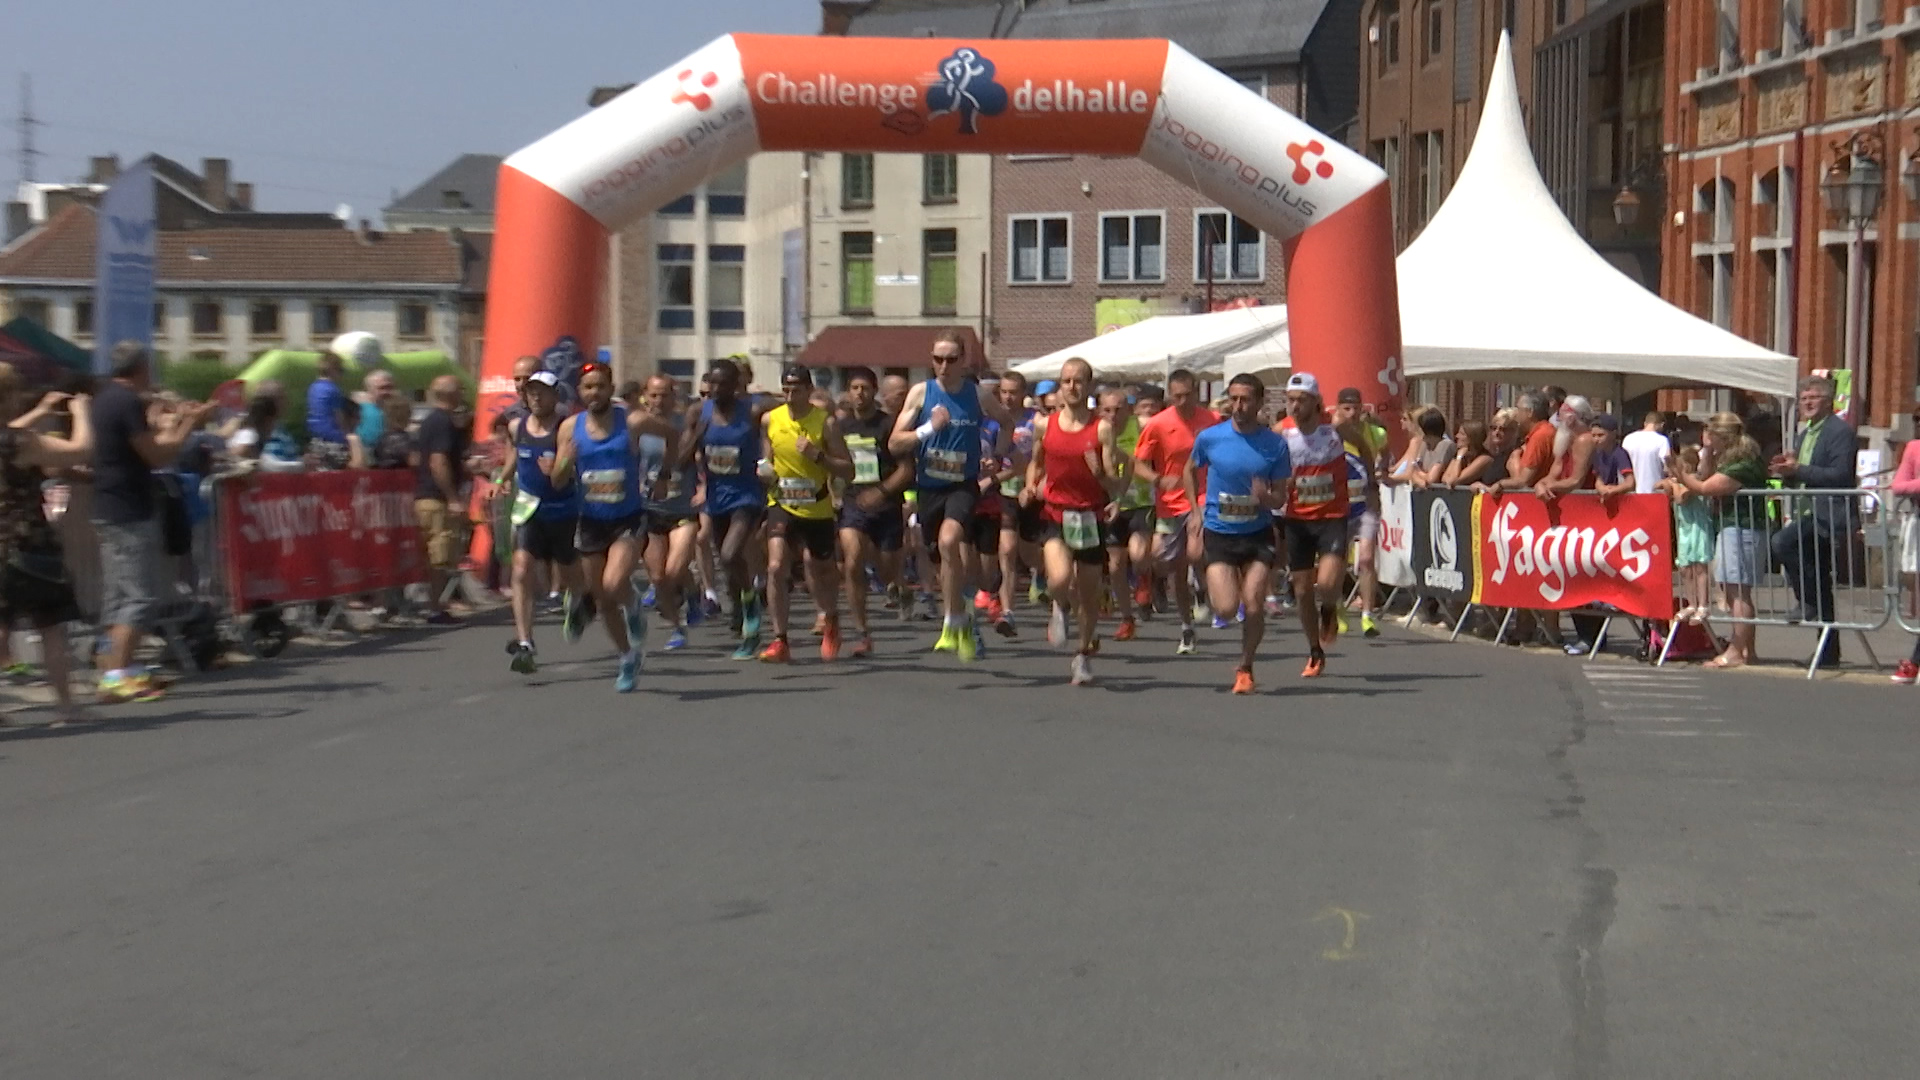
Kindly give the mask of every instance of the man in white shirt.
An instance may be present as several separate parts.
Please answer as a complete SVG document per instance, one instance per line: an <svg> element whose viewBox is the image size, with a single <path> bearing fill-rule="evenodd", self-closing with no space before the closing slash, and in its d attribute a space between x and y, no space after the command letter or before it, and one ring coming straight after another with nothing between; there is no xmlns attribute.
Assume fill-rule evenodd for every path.
<svg viewBox="0 0 1920 1080"><path fill-rule="evenodd" d="M1667 421L1666 415L1657 409L1646 413L1642 429L1626 436L1621 443L1632 462L1637 494L1653 493L1656 484L1666 476L1666 463L1672 452L1671 443L1664 432Z"/></svg>

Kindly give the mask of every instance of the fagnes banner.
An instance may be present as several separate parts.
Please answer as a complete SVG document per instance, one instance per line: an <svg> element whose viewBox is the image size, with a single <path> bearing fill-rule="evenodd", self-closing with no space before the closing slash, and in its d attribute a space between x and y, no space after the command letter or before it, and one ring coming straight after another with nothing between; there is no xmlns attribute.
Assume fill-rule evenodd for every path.
<svg viewBox="0 0 1920 1080"><path fill-rule="evenodd" d="M246 611L259 602L296 603L349 595L425 581L426 569L414 507L414 475L408 470L352 470L290 474L255 474L223 481L218 488L219 536L235 611Z"/></svg>
<svg viewBox="0 0 1920 1080"><path fill-rule="evenodd" d="M1478 548L1474 541L1474 493L1462 490L1423 489L1410 492L1413 514L1412 534L1410 540L1414 586L1422 596L1464 604L1474 601Z"/></svg>
<svg viewBox="0 0 1920 1080"><path fill-rule="evenodd" d="M1669 500L1660 495L1625 495L1606 498L1574 494L1549 502L1528 494L1483 494L1474 501L1472 531L1478 558L1473 600L1476 604L1533 609L1568 609L1603 603L1644 618L1667 619L1673 615L1671 510Z"/></svg>
<svg viewBox="0 0 1920 1080"><path fill-rule="evenodd" d="M1376 556L1376 566L1379 583L1397 589L1416 585L1412 547L1414 512L1414 490L1405 484L1382 485L1380 490L1381 520Z"/></svg>

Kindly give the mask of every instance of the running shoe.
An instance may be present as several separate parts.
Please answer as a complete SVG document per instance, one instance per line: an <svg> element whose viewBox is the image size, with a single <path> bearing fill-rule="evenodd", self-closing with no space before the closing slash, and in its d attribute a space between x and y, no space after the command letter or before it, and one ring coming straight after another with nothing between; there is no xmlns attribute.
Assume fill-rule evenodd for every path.
<svg viewBox="0 0 1920 1080"><path fill-rule="evenodd" d="M1912 659L1900 661L1890 680L1894 683L1904 685L1914 685L1920 678L1920 667Z"/></svg>
<svg viewBox="0 0 1920 1080"><path fill-rule="evenodd" d="M1231 625L1228 620L1223 617L1216 615L1211 621L1211 627L1215 630L1225 630Z"/></svg>
<svg viewBox="0 0 1920 1080"><path fill-rule="evenodd" d="M1246 616L1246 610L1243 603L1236 609L1235 623L1244 623Z"/></svg>
<svg viewBox="0 0 1920 1080"><path fill-rule="evenodd" d="M958 648L958 628L950 624L944 624L939 638L934 647L934 652L955 652Z"/></svg>
<svg viewBox="0 0 1920 1080"><path fill-rule="evenodd" d="M641 607L645 609L653 609L656 605L657 594L655 586L649 585L641 597Z"/></svg>
<svg viewBox="0 0 1920 1080"><path fill-rule="evenodd" d="M940 603L930 592L919 595L919 607L917 618L921 621L934 621L942 618Z"/></svg>
<svg viewBox="0 0 1920 1080"><path fill-rule="evenodd" d="M1270 618L1277 618L1283 614L1283 610L1278 596L1270 595L1265 599L1265 613Z"/></svg>
<svg viewBox="0 0 1920 1080"><path fill-rule="evenodd" d="M1363 612L1361 618L1363 636L1370 639L1380 637L1380 631L1373 614L1369 612Z"/></svg>
<svg viewBox="0 0 1920 1080"><path fill-rule="evenodd" d="M983 660L987 655L987 648L986 641L978 623L974 622L969 625L964 632L966 640L971 642L973 654L970 659L963 650L961 656L962 661Z"/></svg>
<svg viewBox="0 0 1920 1080"><path fill-rule="evenodd" d="M529 641L518 641L509 645L509 651L512 655L511 670L521 674L532 674L538 670L534 647Z"/></svg>
<svg viewBox="0 0 1920 1080"><path fill-rule="evenodd" d="M1302 673L1302 678L1316 678L1323 674L1326 660L1325 655L1320 650L1316 650L1311 653Z"/></svg>
<svg viewBox="0 0 1920 1080"><path fill-rule="evenodd" d="M977 640L977 631L973 626L967 625L956 628L955 641L957 658L964 663L973 663L978 657Z"/></svg>
<svg viewBox="0 0 1920 1080"><path fill-rule="evenodd" d="M425 625L440 627L444 627L460 625L461 621L458 617L447 611L442 610L433 612L424 619Z"/></svg>
<svg viewBox="0 0 1920 1080"><path fill-rule="evenodd" d="M708 618L718 617L722 610L722 606L717 596L710 589L702 598L701 602L704 614Z"/></svg>
<svg viewBox="0 0 1920 1080"><path fill-rule="evenodd" d="M896 584L886 585L885 592L886 599L883 606L888 610L898 610L901 604L900 587Z"/></svg>
<svg viewBox="0 0 1920 1080"><path fill-rule="evenodd" d="M1142 621L1147 621L1152 613L1154 599L1151 587L1148 581L1142 580L1134 587L1134 604Z"/></svg>
<svg viewBox="0 0 1920 1080"><path fill-rule="evenodd" d="M782 637L776 637L759 655L759 660L764 663L785 664L791 661L790 649L787 640Z"/></svg>
<svg viewBox="0 0 1920 1080"><path fill-rule="evenodd" d="M564 595L562 629L564 640L570 644L578 642L593 617L589 610L593 603L591 596L583 594L577 598L570 590Z"/></svg>
<svg viewBox="0 0 1920 1080"><path fill-rule="evenodd" d="M1181 630L1177 651L1177 655L1191 655L1195 653L1197 648L1197 636L1195 630L1191 627L1186 627Z"/></svg>
<svg viewBox="0 0 1920 1080"><path fill-rule="evenodd" d="M1344 608L1339 608L1335 612L1337 629L1338 633L1343 635L1349 632L1350 627L1346 612Z"/></svg>
<svg viewBox="0 0 1920 1080"><path fill-rule="evenodd" d="M760 638L756 635L751 637L743 637L738 645L731 655L731 659L738 661L752 661L758 656L760 649Z"/></svg>
<svg viewBox="0 0 1920 1080"><path fill-rule="evenodd" d="M1242 668L1236 671L1234 681L1230 692L1236 695L1249 695L1255 693L1255 685L1250 669Z"/></svg>
<svg viewBox="0 0 1920 1080"><path fill-rule="evenodd" d="M995 631L1003 637L1011 639L1017 637L1018 631L1013 618L1010 613L1003 609L995 620L994 625Z"/></svg>
<svg viewBox="0 0 1920 1080"><path fill-rule="evenodd" d="M623 612L631 650L638 653L643 651L648 634L648 623L639 607L627 606Z"/></svg>
<svg viewBox="0 0 1920 1080"><path fill-rule="evenodd" d="M976 603L976 607L984 611L988 622L997 624L1006 614L1005 609L1001 604L997 596L991 594L981 593L988 598L984 605Z"/></svg>
<svg viewBox="0 0 1920 1080"><path fill-rule="evenodd" d="M994 595L983 589L977 591L972 603L976 609L990 609L995 602Z"/></svg>
<svg viewBox="0 0 1920 1080"><path fill-rule="evenodd" d="M834 662L839 658L841 643L840 627L837 619L827 619L824 623L820 646L820 655L823 662Z"/></svg>
<svg viewBox="0 0 1920 1080"><path fill-rule="evenodd" d="M871 633L861 633L849 651L849 657L857 659L863 659L871 657L873 653L873 641Z"/></svg>
<svg viewBox="0 0 1920 1080"><path fill-rule="evenodd" d="M1039 605L1046 598L1046 591L1042 586L1037 576L1030 581L1028 593L1029 605Z"/></svg>
<svg viewBox="0 0 1920 1080"><path fill-rule="evenodd" d="M730 613L729 628L731 634L738 635L743 632L744 618L744 604L736 602Z"/></svg>
<svg viewBox="0 0 1920 1080"><path fill-rule="evenodd" d="M566 599L561 592L551 592L544 598L543 607L543 614L559 614L564 613L566 606Z"/></svg>
<svg viewBox="0 0 1920 1080"><path fill-rule="evenodd" d="M96 690L97 701L104 704L141 703L158 700L164 696L165 690L144 674L116 675L110 673L101 677Z"/></svg>
<svg viewBox="0 0 1920 1080"><path fill-rule="evenodd" d="M694 595L688 595L685 602L685 624L689 627L696 627L701 625L705 622L707 614L702 603Z"/></svg>
<svg viewBox="0 0 1920 1080"><path fill-rule="evenodd" d="M1091 685L1094 681L1090 666L1090 660L1088 654L1078 653L1073 657L1070 667L1070 685L1081 686Z"/></svg>
<svg viewBox="0 0 1920 1080"><path fill-rule="evenodd" d="M762 624L762 607L757 593L746 593L741 598L742 616L742 632L745 636L757 638L761 634Z"/></svg>
<svg viewBox="0 0 1920 1080"><path fill-rule="evenodd" d="M616 691L623 694L635 690L640 663L639 652L630 650L621 656L615 683Z"/></svg>
<svg viewBox="0 0 1920 1080"><path fill-rule="evenodd" d="M1134 639L1136 635L1136 619L1129 617L1121 621L1114 635L1115 641L1129 641Z"/></svg>
<svg viewBox="0 0 1920 1080"><path fill-rule="evenodd" d="M1057 648L1065 643L1067 634L1066 615L1064 609L1056 605L1051 608L1047 631L1047 640L1050 645Z"/></svg>
<svg viewBox="0 0 1920 1080"><path fill-rule="evenodd" d="M38 671L33 665L23 662L15 662L0 670L0 676L13 683L21 683L33 681L37 677Z"/></svg>
<svg viewBox="0 0 1920 1080"><path fill-rule="evenodd" d="M685 648L689 642L683 628L675 627L662 648L666 651L677 651Z"/></svg>
<svg viewBox="0 0 1920 1080"><path fill-rule="evenodd" d="M812 635L816 637L821 637L827 632L828 617L822 612L817 614L811 630Z"/></svg>

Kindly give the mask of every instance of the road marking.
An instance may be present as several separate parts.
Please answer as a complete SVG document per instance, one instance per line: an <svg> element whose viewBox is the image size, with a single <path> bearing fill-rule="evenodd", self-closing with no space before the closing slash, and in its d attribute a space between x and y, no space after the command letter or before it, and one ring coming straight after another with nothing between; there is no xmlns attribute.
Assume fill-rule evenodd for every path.
<svg viewBox="0 0 1920 1080"><path fill-rule="evenodd" d="M1339 907L1329 907L1313 918L1313 922L1320 922L1337 917L1343 921L1344 929L1341 943L1323 950L1321 958L1331 961L1339 961L1351 958L1355 950L1357 922L1368 918L1365 914Z"/></svg>
<svg viewBox="0 0 1920 1080"><path fill-rule="evenodd" d="M155 794L148 793L123 799L104 805L103 810L115 810L127 808L155 800L159 797Z"/></svg>
<svg viewBox="0 0 1920 1080"><path fill-rule="evenodd" d="M364 737L362 732L348 732L321 740L310 744L310 748L319 749L341 744Z"/></svg>
<svg viewBox="0 0 1920 1080"><path fill-rule="evenodd" d="M1625 730L1623 734L1651 736L1676 737L1751 737L1751 733L1739 732L1715 731L1666 730L1654 729L1650 730Z"/></svg>
<svg viewBox="0 0 1920 1080"><path fill-rule="evenodd" d="M483 692L470 695L458 699L453 703L457 706L461 706L473 704L485 699L491 695Z"/></svg>

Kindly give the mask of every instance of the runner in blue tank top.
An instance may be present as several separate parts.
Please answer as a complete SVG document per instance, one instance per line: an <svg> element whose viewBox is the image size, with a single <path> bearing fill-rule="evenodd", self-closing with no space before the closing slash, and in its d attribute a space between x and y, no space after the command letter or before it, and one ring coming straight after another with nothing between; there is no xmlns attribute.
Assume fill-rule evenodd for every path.
<svg viewBox="0 0 1920 1080"><path fill-rule="evenodd" d="M972 624L971 592L981 579L978 555L968 535L977 499L981 448L980 431L982 418L991 418L1001 425L994 456L1005 456L1014 420L994 397L980 395L961 335L950 331L935 340L930 357L935 377L909 390L888 445L895 454L916 456L917 511L925 544L939 563L945 618L937 650L953 649L963 661L971 661L977 653Z"/></svg>
<svg viewBox="0 0 1920 1080"><path fill-rule="evenodd" d="M674 627L664 648L670 651L686 646L685 626L699 616L698 598L687 588L692 584L690 570L696 547L698 522L693 503L697 480L695 467L689 463L674 469L680 455L669 457L666 439L648 433L640 438L640 456L644 486L659 493L649 501L643 558L656 595L655 610ZM684 419L677 413L677 384L672 377L657 374L646 383L641 405L648 415L673 425L676 431L683 430ZM667 480L660 482L660 473L667 472ZM688 600L683 609L682 596Z"/></svg>
<svg viewBox="0 0 1920 1080"><path fill-rule="evenodd" d="M532 636L535 598L538 586L536 566L550 562L570 596L585 596L586 591L578 560L574 534L580 511L577 484L556 485L550 474L556 463L560 427L565 423L558 411L558 378L549 371L532 372L522 386L524 412L510 422L510 438L516 454L515 497L511 516L514 546L511 573L512 609L517 637L509 646L514 671L529 675L538 669Z"/></svg>
<svg viewBox="0 0 1920 1080"><path fill-rule="evenodd" d="M665 439L669 458L677 451L677 435L671 424L645 414L633 414L614 405L612 373L606 366L591 362L583 368L579 390L586 409L561 425L557 458L551 474L556 484L576 483L582 498L577 544L586 564L584 570L589 595L603 617L611 639L621 654L616 690L632 691L642 663L646 626L630 581L640 554L637 535L644 527L645 501L641 492L638 440L647 434ZM570 615L568 632L576 637L586 618Z"/></svg>
<svg viewBox="0 0 1920 1080"><path fill-rule="evenodd" d="M759 477L762 413L739 397L742 379L739 366L729 359L715 360L710 373L715 375L709 399L687 410L684 427L687 434L680 449L682 463L698 458L705 487L706 517L720 563L737 606L741 638L732 658L749 661L759 656L761 604L753 583L754 566L751 559L766 505L765 492Z"/></svg>

